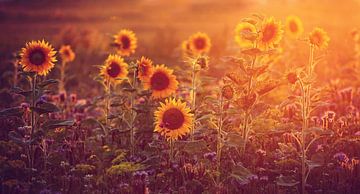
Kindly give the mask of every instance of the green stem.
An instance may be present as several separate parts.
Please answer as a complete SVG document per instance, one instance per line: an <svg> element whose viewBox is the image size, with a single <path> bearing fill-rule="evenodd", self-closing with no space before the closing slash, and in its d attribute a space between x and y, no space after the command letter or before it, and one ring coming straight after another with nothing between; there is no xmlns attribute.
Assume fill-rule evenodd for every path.
<svg viewBox="0 0 360 194"><path fill-rule="evenodd" d="M196 66L196 62L193 62L192 71L192 103L191 103L194 116L195 119L196 117L196 68L195 70ZM194 134L196 127L196 122L194 122L191 129L191 140L194 141Z"/></svg>
<svg viewBox="0 0 360 194"><path fill-rule="evenodd" d="M169 144L170 142L170 154L169 159L170 157L170 162L173 161L174 147L173 149L174 146L173 145L174 143L172 139L171 138Z"/></svg>
<svg viewBox="0 0 360 194"><path fill-rule="evenodd" d="M106 88L107 96L106 94L105 105L105 126L109 127L111 127L107 125L109 124L108 122L108 118L110 110L110 103L111 87L110 81L111 80L107 79Z"/></svg>
<svg viewBox="0 0 360 194"><path fill-rule="evenodd" d="M132 92L131 94L130 105L131 111L130 134L131 153L131 155L134 155L135 151L135 134L134 129L135 117L136 117L134 109L133 111L135 96L135 92ZM134 70L133 73L133 88L136 89L136 84L137 86L136 79L136 70Z"/></svg>
<svg viewBox="0 0 360 194"><path fill-rule="evenodd" d="M60 78L59 89L59 93L62 92L66 91L65 90L65 72L66 62L63 61L61 65L60 72Z"/></svg>
<svg viewBox="0 0 360 194"><path fill-rule="evenodd" d="M35 130L36 124L35 111L34 109L36 105L36 82L37 76L36 74L32 77L31 82L32 82L31 87L32 91L32 95L31 108L32 106L31 115L31 126L30 141L31 139L32 141ZM30 168L33 168L34 162L34 157L33 148L31 144L30 147Z"/></svg>
<svg viewBox="0 0 360 194"><path fill-rule="evenodd" d="M217 169L216 169L218 174L217 179L217 184L220 184L221 171L220 170L221 164L221 160L222 142L221 137L223 121L223 97L221 91L220 93L220 111L218 127L217 138L217 161L216 159L217 165Z"/></svg>

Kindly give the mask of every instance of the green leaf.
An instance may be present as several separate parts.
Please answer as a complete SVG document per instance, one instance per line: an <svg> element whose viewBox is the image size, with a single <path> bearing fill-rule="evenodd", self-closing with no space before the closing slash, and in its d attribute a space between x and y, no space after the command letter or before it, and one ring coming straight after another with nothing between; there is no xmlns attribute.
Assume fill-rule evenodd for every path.
<svg viewBox="0 0 360 194"><path fill-rule="evenodd" d="M25 140L20 136L22 135L20 135L14 131L10 131L8 135L10 139L21 146L26 146L30 145L32 141L26 140Z"/></svg>
<svg viewBox="0 0 360 194"><path fill-rule="evenodd" d="M73 126L75 122L73 121L75 120L50 120L46 122L41 126L42 129L46 130L57 129L55 128L66 127Z"/></svg>
<svg viewBox="0 0 360 194"><path fill-rule="evenodd" d="M297 181L296 180L294 177L290 176L286 176L280 175L277 179L276 183L278 184L276 185L287 187L293 187L300 183L301 182Z"/></svg>
<svg viewBox="0 0 360 194"><path fill-rule="evenodd" d="M305 132L307 133L311 133L317 136L322 136L327 135L331 136L333 135L333 131L329 130L325 130L319 127L312 127L308 128Z"/></svg>
<svg viewBox="0 0 360 194"><path fill-rule="evenodd" d="M49 103L45 102L40 104L36 107L31 107L30 109L35 111L36 112L41 115L42 114L48 113L59 112L60 110L57 106L51 103Z"/></svg>
<svg viewBox="0 0 360 194"><path fill-rule="evenodd" d="M193 141L178 141L174 142L174 146L178 147L178 148L182 149L186 152L190 153L191 154L201 154L205 152L208 152L209 150L205 141L203 140L197 140Z"/></svg>
<svg viewBox="0 0 360 194"><path fill-rule="evenodd" d="M47 80L46 80L38 84L39 87L43 88L49 85L56 84L60 83L59 82L58 80L53 79L49 79Z"/></svg>
<svg viewBox="0 0 360 194"><path fill-rule="evenodd" d="M234 132L231 132L227 134L225 138L225 142L224 142L226 146L235 147L239 147L243 146L243 145L245 142L242 136L238 133Z"/></svg>
<svg viewBox="0 0 360 194"><path fill-rule="evenodd" d="M15 107L6 109L0 111L0 117L18 116L18 117L22 116L24 112L23 113L23 108L19 107Z"/></svg>
<svg viewBox="0 0 360 194"><path fill-rule="evenodd" d="M102 123L97 120L93 118L89 118L84 120L80 123L83 125L96 125L101 128L102 131L106 136L107 132L107 131L105 127Z"/></svg>
<svg viewBox="0 0 360 194"><path fill-rule="evenodd" d="M244 184L250 183L249 182L249 178L253 175L250 170L241 165L237 165L232 168L232 174L231 172L230 177L232 177L236 179L238 181Z"/></svg>

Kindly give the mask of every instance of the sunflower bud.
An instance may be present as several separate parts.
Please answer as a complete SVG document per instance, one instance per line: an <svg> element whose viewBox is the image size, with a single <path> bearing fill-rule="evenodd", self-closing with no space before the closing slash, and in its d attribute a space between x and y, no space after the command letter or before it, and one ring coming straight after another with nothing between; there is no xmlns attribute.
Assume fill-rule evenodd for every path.
<svg viewBox="0 0 360 194"><path fill-rule="evenodd" d="M208 68L208 64L209 62L207 57L205 56L201 56L197 58L196 63L197 64L202 68L200 69L206 69Z"/></svg>
<svg viewBox="0 0 360 194"><path fill-rule="evenodd" d="M296 73L292 72L290 73L288 73L286 77L287 77L288 82L292 84L295 84L298 79L298 77Z"/></svg>
<svg viewBox="0 0 360 194"><path fill-rule="evenodd" d="M231 85L225 85L222 89L222 96L226 98L227 100L231 100L233 98L234 94L234 90Z"/></svg>

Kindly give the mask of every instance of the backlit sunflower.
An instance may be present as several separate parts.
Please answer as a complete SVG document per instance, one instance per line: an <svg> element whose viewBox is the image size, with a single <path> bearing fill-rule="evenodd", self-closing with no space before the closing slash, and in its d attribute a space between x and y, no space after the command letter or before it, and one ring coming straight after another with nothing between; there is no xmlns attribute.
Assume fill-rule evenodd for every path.
<svg viewBox="0 0 360 194"><path fill-rule="evenodd" d="M53 48L49 43L43 40L41 41L34 41L28 42L24 48L23 47L20 54L21 58L20 62L24 71L29 72L35 72L39 75L43 76L47 75L54 66L54 63L57 61L55 56L56 52Z"/></svg>
<svg viewBox="0 0 360 194"><path fill-rule="evenodd" d="M192 51L191 50L190 45L188 40L186 40L182 42L181 46L183 57L189 57L193 55Z"/></svg>
<svg viewBox="0 0 360 194"><path fill-rule="evenodd" d="M122 56L128 56L134 53L137 47L137 40L136 36L134 32L129 30L124 29L115 35L114 36L114 45L116 46L118 54Z"/></svg>
<svg viewBox="0 0 360 194"><path fill-rule="evenodd" d="M272 17L265 19L262 25L262 26L259 39L259 45L262 47L266 48L271 47L276 44L277 44L281 41L283 33L283 30L281 26L281 22L279 21L274 21L276 20Z"/></svg>
<svg viewBox="0 0 360 194"><path fill-rule="evenodd" d="M181 100L170 99L166 99L164 103L160 103L160 107L155 112L155 127L154 131L159 133L164 136L168 140L176 140L180 138L190 132L190 129L193 123L193 114L190 113L191 109L187 107L185 102L181 102Z"/></svg>
<svg viewBox="0 0 360 194"><path fill-rule="evenodd" d="M303 31L304 31L302 22L300 18L296 16L292 15L286 18L286 31L288 34L289 35L294 38L297 38L302 35Z"/></svg>
<svg viewBox="0 0 360 194"><path fill-rule="evenodd" d="M193 54L197 54L197 55L201 54L205 54L209 52L211 47L211 41L208 35L204 33L199 32L197 33L196 33L191 36L190 37L188 41L189 41L189 47Z"/></svg>
<svg viewBox="0 0 360 194"><path fill-rule="evenodd" d="M75 59L75 54L71 48L71 46L69 45L65 45L61 46L61 47L59 51L62 61L66 63L71 62Z"/></svg>
<svg viewBox="0 0 360 194"><path fill-rule="evenodd" d="M143 81L150 77L153 73L153 62L149 59L145 57L141 57L141 59L139 60L137 60L137 72L139 80Z"/></svg>
<svg viewBox="0 0 360 194"><path fill-rule="evenodd" d="M100 75L103 76L105 81L109 81L110 83L115 85L120 83L123 81L120 79L123 79L127 77L128 73L128 65L124 60L123 58L117 55L109 55L105 62L100 69Z"/></svg>
<svg viewBox="0 0 360 194"><path fill-rule="evenodd" d="M235 40L237 44L241 47L252 47L253 45L254 40L254 36L256 33L256 29L254 25L250 23L246 22L242 22L238 24L235 29Z"/></svg>
<svg viewBox="0 0 360 194"><path fill-rule="evenodd" d="M330 39L327 33L322 29L317 27L309 34L309 40L310 44L317 47L318 48L323 49L327 48L328 44L330 40Z"/></svg>
<svg viewBox="0 0 360 194"><path fill-rule="evenodd" d="M175 75L173 75L173 70L172 70L168 68L163 65L156 65L154 69L152 76L145 80L144 83L144 89L151 89L152 91L152 98L156 99L161 98L165 98L173 94L177 90L178 86L178 82Z"/></svg>

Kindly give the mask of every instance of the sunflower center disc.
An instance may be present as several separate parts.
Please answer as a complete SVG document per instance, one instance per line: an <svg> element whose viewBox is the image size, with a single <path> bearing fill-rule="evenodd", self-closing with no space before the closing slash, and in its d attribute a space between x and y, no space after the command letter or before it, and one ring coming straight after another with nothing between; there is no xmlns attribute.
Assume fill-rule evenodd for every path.
<svg viewBox="0 0 360 194"><path fill-rule="evenodd" d="M195 44L196 48L200 50L204 48L205 47L205 43L204 39L200 38L199 38L195 40Z"/></svg>
<svg viewBox="0 0 360 194"><path fill-rule="evenodd" d="M297 32L298 31L298 27L296 23L294 22L290 22L289 27L292 33L293 32Z"/></svg>
<svg viewBox="0 0 360 194"><path fill-rule="evenodd" d="M265 29L263 33L263 38L261 39L265 42L269 41L274 37L275 33L275 28L273 26L269 26L266 28Z"/></svg>
<svg viewBox="0 0 360 194"><path fill-rule="evenodd" d="M175 108L171 108L164 112L162 120L166 128L170 129L171 130L179 129L184 123L185 120L184 115L179 109Z"/></svg>
<svg viewBox="0 0 360 194"><path fill-rule="evenodd" d="M121 73L121 69L119 65L119 64L112 62L114 63L111 63L107 69L107 72L109 76L115 78Z"/></svg>
<svg viewBox="0 0 360 194"><path fill-rule="evenodd" d="M154 90L161 90L165 89L169 86L170 82L169 77L165 74L162 72L155 72L151 78L151 88Z"/></svg>
<svg viewBox="0 0 360 194"><path fill-rule="evenodd" d="M124 49L129 49L130 45L130 39L128 37L124 36L122 36L121 41L123 50Z"/></svg>
<svg viewBox="0 0 360 194"><path fill-rule="evenodd" d="M148 66L144 63L142 64L141 64L139 69L141 74L145 76L146 75L148 74Z"/></svg>
<svg viewBox="0 0 360 194"><path fill-rule="evenodd" d="M30 54L29 58L30 62L31 63L37 66L41 66L45 61L45 55L43 51L41 50L33 50Z"/></svg>

